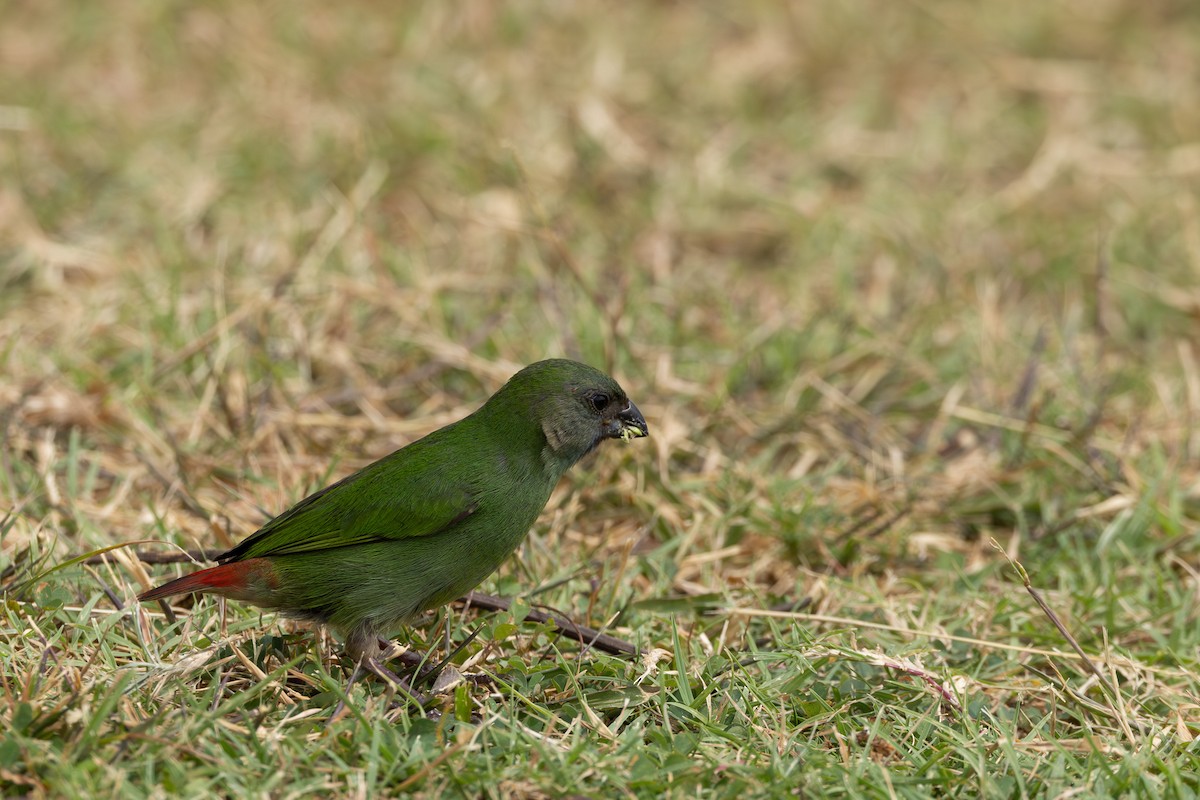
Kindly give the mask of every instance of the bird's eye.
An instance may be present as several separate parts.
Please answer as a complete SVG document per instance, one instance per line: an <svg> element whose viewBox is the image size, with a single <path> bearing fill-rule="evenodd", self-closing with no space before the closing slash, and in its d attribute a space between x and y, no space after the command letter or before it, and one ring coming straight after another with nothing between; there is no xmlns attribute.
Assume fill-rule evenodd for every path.
<svg viewBox="0 0 1200 800"><path fill-rule="evenodd" d="M597 393L591 397L591 403L598 412L602 410L610 403L610 397L604 393Z"/></svg>

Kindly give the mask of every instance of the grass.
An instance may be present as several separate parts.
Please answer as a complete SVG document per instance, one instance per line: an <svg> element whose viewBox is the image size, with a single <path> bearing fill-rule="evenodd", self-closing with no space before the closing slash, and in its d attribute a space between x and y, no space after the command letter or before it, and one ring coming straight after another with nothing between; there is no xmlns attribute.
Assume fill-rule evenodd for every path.
<svg viewBox="0 0 1200 800"><path fill-rule="evenodd" d="M116 0L101 13L87 4L5 2L0 37L0 687L0 793L15 797L433 797L1196 796L1200 631L1200 393L1197 49L1200 15L1190 2L957 3L541 4L149 4ZM647 415L651 439L607 448L569 475L519 553L481 588L523 600L512 613L455 612L453 637L483 631L457 658L459 670L492 678L450 687L428 716L400 703L379 683L355 686L347 715L327 725L347 676L335 641L271 615L205 597L167 617L134 595L182 568L140 564L133 551L226 547L308 492L472 410L519 366L555 354L611 369ZM541 605L638 644L634 660L586 649L523 617ZM433 620L397 634L418 648L440 639ZM72 560L117 545L106 564ZM1037 604L1010 558L1067 633Z"/></svg>

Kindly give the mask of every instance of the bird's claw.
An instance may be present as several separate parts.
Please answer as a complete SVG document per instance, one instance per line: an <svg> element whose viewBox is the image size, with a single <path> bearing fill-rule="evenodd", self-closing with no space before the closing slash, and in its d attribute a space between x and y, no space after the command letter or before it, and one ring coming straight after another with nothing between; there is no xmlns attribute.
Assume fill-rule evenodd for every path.
<svg viewBox="0 0 1200 800"><path fill-rule="evenodd" d="M422 708L429 702L429 698L421 692L414 690L407 679L393 672L382 664L378 659L372 658L365 660L366 668L385 681L392 690L404 696Z"/></svg>

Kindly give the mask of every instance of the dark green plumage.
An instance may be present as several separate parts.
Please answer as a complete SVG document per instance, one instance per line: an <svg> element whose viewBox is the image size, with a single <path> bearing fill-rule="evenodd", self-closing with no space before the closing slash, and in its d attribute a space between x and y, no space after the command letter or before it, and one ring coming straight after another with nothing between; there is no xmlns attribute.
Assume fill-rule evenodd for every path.
<svg viewBox="0 0 1200 800"><path fill-rule="evenodd" d="M519 545L545 505L563 473L606 438L629 438L647 435L646 422L615 381L595 369L573 361L557 359L535 363L517 373L476 412L401 449L301 501L219 557L220 566L189 575L142 594L143 601L186 592L212 592L330 625L346 637L347 651L357 660L378 655L380 637L420 612L451 601L477 586Z"/></svg>

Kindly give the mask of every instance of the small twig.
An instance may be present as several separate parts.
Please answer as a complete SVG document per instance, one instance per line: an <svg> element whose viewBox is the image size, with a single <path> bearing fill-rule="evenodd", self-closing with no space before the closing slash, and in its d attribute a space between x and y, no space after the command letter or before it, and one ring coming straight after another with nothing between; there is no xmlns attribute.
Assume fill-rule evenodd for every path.
<svg viewBox="0 0 1200 800"><path fill-rule="evenodd" d="M538 623L552 622L557 628L559 633L568 638L611 654L635 656L639 654L638 648L632 643L576 623L562 615L531 609L525 619ZM500 611L507 611L511 604L510 600L476 592L470 592L465 598L461 598L454 603L463 603L470 607L476 607Z"/></svg>
<svg viewBox="0 0 1200 800"><path fill-rule="evenodd" d="M1084 665L1095 678L1106 696L1115 715L1131 744L1136 746L1137 742L1125 714L1124 705L1117 689L1091 659L1058 616L1034 587L1023 565L1008 555L996 540L992 539L991 544L1006 557L1009 563L1019 575L1026 590L1059 632L1077 654Z"/></svg>
<svg viewBox="0 0 1200 800"><path fill-rule="evenodd" d="M1036 386L1038 373L1046 343L1045 326L1040 326L1035 337L1022 378L1011 402L1011 407L1014 417L1027 409Z"/></svg>
<svg viewBox="0 0 1200 800"><path fill-rule="evenodd" d="M942 703L957 712L962 712L962 706L953 692L949 684L942 681L935 675L910 660L880 655L872 660L867 653L869 662L890 669L899 671L923 681L934 693L938 695Z"/></svg>
<svg viewBox="0 0 1200 800"><path fill-rule="evenodd" d="M909 503L896 511L880 523L873 527L864 534L862 538L867 539L873 539L877 538L890 529L898 522L909 514L912 510L913 504Z"/></svg>
<svg viewBox="0 0 1200 800"><path fill-rule="evenodd" d="M197 550L163 553L144 551L135 551L134 555L143 563L152 564L169 564L214 561L218 551ZM106 554L99 554L86 559L82 563L90 565L109 563L112 559Z"/></svg>
<svg viewBox="0 0 1200 800"><path fill-rule="evenodd" d="M833 537L833 542L839 545L845 542L858 532L874 524L884 513L883 509L878 507L873 507L864 515L853 522L850 526Z"/></svg>
<svg viewBox="0 0 1200 800"><path fill-rule="evenodd" d="M1109 294L1108 288L1109 284L1108 277L1110 262L1108 249L1106 245L1106 232L1101 231L1097 238L1096 266L1091 287L1094 294L1093 328L1102 347L1105 342L1109 332L1107 307Z"/></svg>
<svg viewBox="0 0 1200 800"><path fill-rule="evenodd" d="M118 611L124 610L124 605L122 601L115 592L99 574L95 570L87 569L92 579L98 583L103 592Z"/></svg>
<svg viewBox="0 0 1200 800"><path fill-rule="evenodd" d="M1107 402L1110 398L1112 393L1112 385L1109 381L1096 392L1096 404L1084 422L1076 429L1072 433L1071 443L1081 445L1087 445L1099 424L1103 420Z"/></svg>

